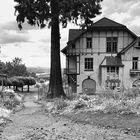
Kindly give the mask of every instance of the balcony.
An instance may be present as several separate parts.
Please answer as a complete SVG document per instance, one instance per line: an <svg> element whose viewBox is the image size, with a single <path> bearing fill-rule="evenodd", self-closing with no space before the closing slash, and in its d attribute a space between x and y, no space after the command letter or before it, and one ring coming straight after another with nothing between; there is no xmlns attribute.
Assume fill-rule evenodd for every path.
<svg viewBox="0 0 140 140"><path fill-rule="evenodd" d="M108 80L113 79L119 79L119 75L118 74L114 72L115 73L107 73L107 79L110 79Z"/></svg>
<svg viewBox="0 0 140 140"><path fill-rule="evenodd" d="M139 76L140 78L140 69L130 69L130 75L131 77L135 77Z"/></svg>
<svg viewBox="0 0 140 140"><path fill-rule="evenodd" d="M80 47L82 48L69 49L67 51L68 56L69 55L73 55L86 54L92 54L93 52L97 52L99 51L94 49L93 51L93 48L87 49L88 48L84 48Z"/></svg>
<svg viewBox="0 0 140 140"><path fill-rule="evenodd" d="M64 74L77 74L77 69L75 68L68 68L70 69L67 68L65 69L64 70Z"/></svg>
<svg viewBox="0 0 140 140"><path fill-rule="evenodd" d="M140 49L140 46L138 45L135 46L136 49Z"/></svg>

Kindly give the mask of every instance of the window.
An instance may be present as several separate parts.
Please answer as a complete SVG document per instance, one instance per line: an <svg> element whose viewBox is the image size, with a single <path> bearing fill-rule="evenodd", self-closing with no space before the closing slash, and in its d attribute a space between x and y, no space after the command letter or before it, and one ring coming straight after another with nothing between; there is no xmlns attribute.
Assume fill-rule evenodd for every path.
<svg viewBox="0 0 140 140"><path fill-rule="evenodd" d="M90 49L92 48L92 38L87 38L87 48Z"/></svg>
<svg viewBox="0 0 140 140"><path fill-rule="evenodd" d="M93 71L93 58L85 58L85 71Z"/></svg>
<svg viewBox="0 0 140 140"><path fill-rule="evenodd" d="M106 40L107 50L106 51L110 53L116 53L117 51L118 38L116 37L107 37Z"/></svg>
<svg viewBox="0 0 140 140"><path fill-rule="evenodd" d="M138 43L138 46L140 46L140 40Z"/></svg>
<svg viewBox="0 0 140 140"><path fill-rule="evenodd" d="M119 73L119 67L115 67L111 66L113 67L107 67L107 73L113 73L118 75Z"/></svg>
<svg viewBox="0 0 140 140"><path fill-rule="evenodd" d="M72 49L75 49L75 44L72 44Z"/></svg>
<svg viewBox="0 0 140 140"><path fill-rule="evenodd" d="M119 67L114 66L110 66L108 67L107 68L107 74L106 87L112 89L113 90L118 87L120 87L119 73Z"/></svg>
<svg viewBox="0 0 140 140"><path fill-rule="evenodd" d="M138 68L138 57L133 57L132 60L132 68L133 70L137 70Z"/></svg>

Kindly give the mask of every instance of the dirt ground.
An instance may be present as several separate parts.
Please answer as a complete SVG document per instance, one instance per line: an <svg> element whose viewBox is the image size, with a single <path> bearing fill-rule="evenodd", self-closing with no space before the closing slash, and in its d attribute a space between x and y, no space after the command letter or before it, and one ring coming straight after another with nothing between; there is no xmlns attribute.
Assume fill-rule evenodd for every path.
<svg viewBox="0 0 140 140"><path fill-rule="evenodd" d="M43 106L34 102L36 100L34 96L30 94L28 94L25 98L25 103L24 101L25 108L19 112L16 113L10 116L12 117L10 119L13 121L11 122L5 126L4 130L0 132L1 133L1 137L0 139L5 140L67 140L121 140L140 140L140 117L132 116L116 116L116 114L108 114L104 115L99 112L95 113L88 111L90 112L83 112L76 114L77 113L69 114L64 116L49 114L44 112Z"/></svg>

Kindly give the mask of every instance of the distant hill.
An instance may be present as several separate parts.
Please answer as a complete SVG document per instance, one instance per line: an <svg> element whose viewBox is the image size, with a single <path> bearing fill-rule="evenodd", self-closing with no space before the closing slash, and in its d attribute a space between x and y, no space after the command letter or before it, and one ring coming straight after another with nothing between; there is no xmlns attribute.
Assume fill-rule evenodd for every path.
<svg viewBox="0 0 140 140"><path fill-rule="evenodd" d="M49 73L50 72L50 68L40 67L27 67L27 71L31 72L32 74L32 72L37 73Z"/></svg>

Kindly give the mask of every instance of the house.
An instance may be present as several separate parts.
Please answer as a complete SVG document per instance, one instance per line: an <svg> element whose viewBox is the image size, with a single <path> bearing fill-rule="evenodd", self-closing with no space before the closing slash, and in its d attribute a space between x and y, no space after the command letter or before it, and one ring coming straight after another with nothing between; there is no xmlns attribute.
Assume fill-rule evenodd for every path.
<svg viewBox="0 0 140 140"><path fill-rule="evenodd" d="M69 29L69 36L68 40L67 45L62 51L66 57L66 67L65 74L67 75L69 84L72 88L73 92L79 93L84 92L88 94L92 94L98 91L103 88L107 88L114 89L122 87L128 88L129 87L136 86L140 84L140 38L136 34L129 30L126 26L104 17L98 21L93 24L90 28L82 30L83 29Z"/></svg>

